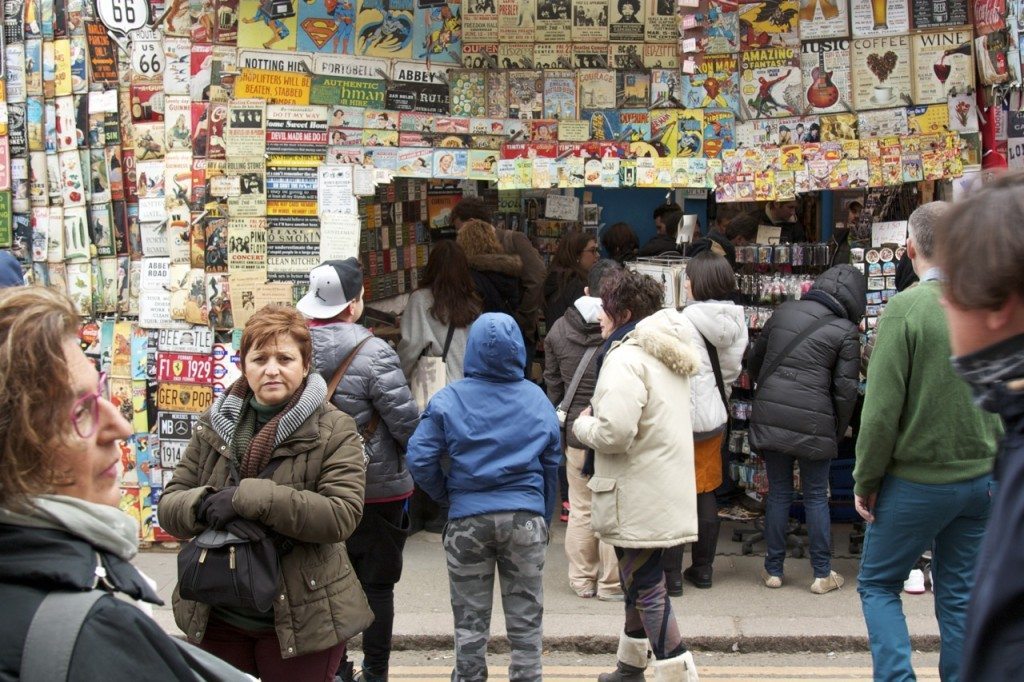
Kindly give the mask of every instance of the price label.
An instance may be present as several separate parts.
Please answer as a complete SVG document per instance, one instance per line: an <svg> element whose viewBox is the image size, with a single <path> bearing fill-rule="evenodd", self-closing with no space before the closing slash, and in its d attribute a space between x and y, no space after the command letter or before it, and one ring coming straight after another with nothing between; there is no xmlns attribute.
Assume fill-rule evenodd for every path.
<svg viewBox="0 0 1024 682"><path fill-rule="evenodd" d="M95 0L96 14L105 27L112 33L126 36L130 32L144 27L149 23L150 11L148 0Z"/></svg>

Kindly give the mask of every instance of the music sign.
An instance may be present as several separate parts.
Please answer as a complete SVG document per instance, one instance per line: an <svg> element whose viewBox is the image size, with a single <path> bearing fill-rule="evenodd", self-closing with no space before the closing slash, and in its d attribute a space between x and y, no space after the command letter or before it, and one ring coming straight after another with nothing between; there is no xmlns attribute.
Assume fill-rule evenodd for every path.
<svg viewBox="0 0 1024 682"><path fill-rule="evenodd" d="M158 357L157 363L158 371L158 378L159 382L193 383L204 384L212 382L213 374L213 357L206 355L161 352Z"/></svg>

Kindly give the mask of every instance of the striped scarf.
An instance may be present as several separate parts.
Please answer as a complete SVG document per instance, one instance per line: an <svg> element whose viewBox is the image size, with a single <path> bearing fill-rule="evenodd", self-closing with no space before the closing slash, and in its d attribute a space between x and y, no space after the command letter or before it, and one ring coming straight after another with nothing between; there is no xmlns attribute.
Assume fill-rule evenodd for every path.
<svg viewBox="0 0 1024 682"><path fill-rule="evenodd" d="M257 477L266 467L274 450L312 416L326 399L326 383L320 375L312 373L300 386L283 409L268 422L254 437L244 453L240 453L239 474L241 478ZM236 432L249 399L253 394L243 374L214 404L210 412L211 426L226 443L234 443Z"/></svg>

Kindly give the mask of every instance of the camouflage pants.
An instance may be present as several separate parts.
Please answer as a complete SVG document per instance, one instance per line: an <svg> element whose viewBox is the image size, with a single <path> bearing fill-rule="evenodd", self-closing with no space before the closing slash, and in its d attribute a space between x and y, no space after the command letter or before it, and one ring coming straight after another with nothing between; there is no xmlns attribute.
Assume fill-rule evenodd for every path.
<svg viewBox="0 0 1024 682"><path fill-rule="evenodd" d="M510 649L509 682L541 680L543 596L542 576L548 537L548 530L542 516L529 512L499 512L451 520L445 530L443 541L446 552L455 629L456 667L452 674L452 682L477 682L487 679L486 651L489 638L495 568L498 573Z"/></svg>

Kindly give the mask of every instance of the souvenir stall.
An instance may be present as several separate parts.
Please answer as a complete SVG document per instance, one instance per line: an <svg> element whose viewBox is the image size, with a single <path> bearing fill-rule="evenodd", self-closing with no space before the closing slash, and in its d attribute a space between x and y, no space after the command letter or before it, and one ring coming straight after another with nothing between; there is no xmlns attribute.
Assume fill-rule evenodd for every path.
<svg viewBox="0 0 1024 682"><path fill-rule="evenodd" d="M363 261L370 304L400 312L402 295L416 288L432 236L448 226L451 207L463 194L485 195L508 226L525 230L547 254L567 227L599 230L602 210L586 193L616 188L614 203L628 203L631 188L682 190L729 202L783 200L821 191L896 188L904 183L963 182L981 167L982 152L1020 164L1024 125L1000 126L1001 103L1020 81L1017 5L1000 0L761 0L464 0L6 0L4 10L0 107L0 246L21 261L29 282L67 291L83 314L82 343L110 374L109 395L136 427L123 449L124 508L139 516L144 540L162 539L153 510L198 416L237 375L238 331L256 308L301 297L309 270L323 259L356 256Z"/></svg>

